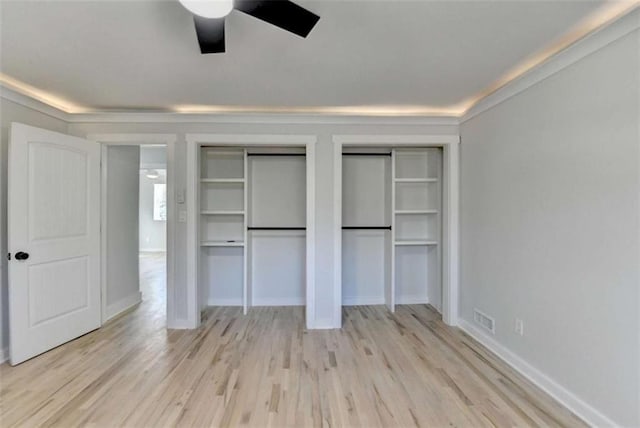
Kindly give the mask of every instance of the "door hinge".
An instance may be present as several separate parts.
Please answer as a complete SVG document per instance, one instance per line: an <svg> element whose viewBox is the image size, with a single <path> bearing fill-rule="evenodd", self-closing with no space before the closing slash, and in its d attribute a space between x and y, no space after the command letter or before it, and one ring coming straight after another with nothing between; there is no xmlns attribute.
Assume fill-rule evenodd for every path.
<svg viewBox="0 0 640 428"><path fill-rule="evenodd" d="M7 256L7 260L11 260L11 253L8 253Z"/></svg>

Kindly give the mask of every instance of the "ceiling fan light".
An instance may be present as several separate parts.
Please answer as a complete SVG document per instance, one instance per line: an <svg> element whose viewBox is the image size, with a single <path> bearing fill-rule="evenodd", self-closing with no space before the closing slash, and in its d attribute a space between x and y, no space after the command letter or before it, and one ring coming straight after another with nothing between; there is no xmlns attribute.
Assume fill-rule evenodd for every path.
<svg viewBox="0 0 640 428"><path fill-rule="evenodd" d="M231 12L233 8L233 0L178 0L182 5L193 14L206 18L223 18Z"/></svg>
<svg viewBox="0 0 640 428"><path fill-rule="evenodd" d="M155 179L159 178L159 172L156 170L147 170L146 175L147 178L151 179Z"/></svg>

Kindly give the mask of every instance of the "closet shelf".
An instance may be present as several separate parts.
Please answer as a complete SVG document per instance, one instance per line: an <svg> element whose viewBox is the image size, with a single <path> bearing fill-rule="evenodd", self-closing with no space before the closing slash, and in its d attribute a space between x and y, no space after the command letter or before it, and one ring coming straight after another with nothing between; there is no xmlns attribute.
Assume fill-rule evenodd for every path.
<svg viewBox="0 0 640 428"><path fill-rule="evenodd" d="M209 157L214 156L237 157L243 157L244 155L244 151L238 150L230 150L226 151L207 148L207 146L202 146L204 155Z"/></svg>
<svg viewBox="0 0 640 428"><path fill-rule="evenodd" d="M232 183L237 183L241 184L245 182L244 178L202 178L200 183L219 183L223 184Z"/></svg>
<svg viewBox="0 0 640 428"><path fill-rule="evenodd" d="M397 210L393 213L400 215L423 214L438 214L439 210Z"/></svg>
<svg viewBox="0 0 640 428"><path fill-rule="evenodd" d="M438 241L420 240L408 240L404 241L396 241L393 243L397 246L434 246L438 245Z"/></svg>
<svg viewBox="0 0 640 428"><path fill-rule="evenodd" d="M342 226L343 231L344 230L391 230L393 226Z"/></svg>
<svg viewBox="0 0 640 428"><path fill-rule="evenodd" d="M200 212L203 215L244 215L244 211L240 210L241 211L216 211L204 210Z"/></svg>
<svg viewBox="0 0 640 428"><path fill-rule="evenodd" d="M438 182L438 178L396 178L395 177L394 182L399 183L436 183Z"/></svg>
<svg viewBox="0 0 640 428"><path fill-rule="evenodd" d="M201 247L242 247L244 246L244 242L238 241L205 241L201 242Z"/></svg>
<svg viewBox="0 0 640 428"><path fill-rule="evenodd" d="M250 231L253 230L281 230L279 231L286 230L306 230L306 227L256 227L250 226L246 228Z"/></svg>

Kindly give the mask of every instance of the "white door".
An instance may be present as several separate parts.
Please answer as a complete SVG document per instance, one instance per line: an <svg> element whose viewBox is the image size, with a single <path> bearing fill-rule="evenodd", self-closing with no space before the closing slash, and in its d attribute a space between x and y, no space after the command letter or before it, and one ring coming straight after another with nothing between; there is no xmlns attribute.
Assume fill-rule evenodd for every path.
<svg viewBox="0 0 640 428"><path fill-rule="evenodd" d="M8 170L8 246L10 255L9 268L10 359L12 366L100 327L101 319L100 275L100 144L90 141L16 123L11 125Z"/></svg>

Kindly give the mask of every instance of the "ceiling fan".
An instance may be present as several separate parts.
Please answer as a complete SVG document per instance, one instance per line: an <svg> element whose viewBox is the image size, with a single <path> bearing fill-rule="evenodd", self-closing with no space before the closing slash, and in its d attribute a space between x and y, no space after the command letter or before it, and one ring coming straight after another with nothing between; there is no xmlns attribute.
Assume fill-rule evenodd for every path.
<svg viewBox="0 0 640 428"><path fill-rule="evenodd" d="M289 0L178 0L186 9L193 13L196 32L200 49L202 54L217 53L225 53L225 17L235 9L302 37L306 37L314 27L320 17Z"/></svg>

